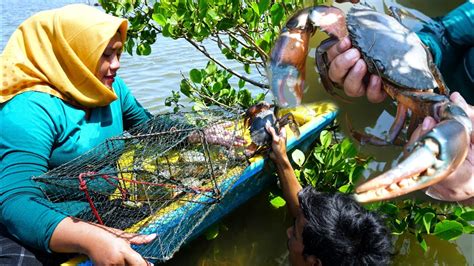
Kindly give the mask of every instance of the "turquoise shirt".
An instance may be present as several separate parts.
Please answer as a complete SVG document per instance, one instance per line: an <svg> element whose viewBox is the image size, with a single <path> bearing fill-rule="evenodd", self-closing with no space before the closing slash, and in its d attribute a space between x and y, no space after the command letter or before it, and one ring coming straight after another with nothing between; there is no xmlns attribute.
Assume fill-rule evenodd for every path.
<svg viewBox="0 0 474 266"><path fill-rule="evenodd" d="M449 88L453 91L459 91L470 105L474 105L474 2L470 1L458 7L450 12L445 16L437 19L439 24L435 27L428 25L418 33L423 42L429 46L434 58L435 62L439 68Z"/></svg>
<svg viewBox="0 0 474 266"><path fill-rule="evenodd" d="M119 135L125 130L146 121L152 116L140 105L120 78L116 77L113 88L119 98L107 106L91 109L90 118L86 117L85 111L66 103L60 99L45 93L37 92L25 92L18 95L9 101L0 105L0 154L1 158L0 175L0 223L8 229L9 233L19 239L25 244L41 250L49 251L49 241L56 226L68 215L44 203L44 196L37 184L30 178L42 174L81 155L110 137Z"/></svg>

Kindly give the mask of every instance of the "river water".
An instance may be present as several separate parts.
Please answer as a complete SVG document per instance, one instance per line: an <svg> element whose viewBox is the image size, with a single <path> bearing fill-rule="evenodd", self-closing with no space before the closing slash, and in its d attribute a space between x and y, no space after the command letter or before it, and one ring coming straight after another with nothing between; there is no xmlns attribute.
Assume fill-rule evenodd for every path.
<svg viewBox="0 0 474 266"><path fill-rule="evenodd" d="M267 202L269 188L224 218L219 225L219 236L212 241L201 237L183 247L167 265L287 265L286 228L294 222L285 208L275 209ZM131 56L125 53L122 57L120 74L140 102L153 113L168 111L164 104L164 100L174 90L178 91L182 75L187 75L190 69L204 67L208 60L184 40L175 40L159 37L157 42L152 46L152 54L148 56ZM434 237L427 237L427 242L430 247L428 252L424 253L411 235L403 235L397 239L397 254L394 260L395 265L474 265L473 252L474 235L466 235L453 242L442 241ZM72 3L90 3L95 1L75 0L1 0L0 49L3 50L10 35L21 22L38 11L59 7ZM340 118L350 113L350 118L354 127L360 129L370 126L372 131L379 132L386 130L393 118L395 107L391 103L375 105L369 104L365 99L361 98L348 105L335 100L341 109ZM396 160L402 149L391 147L374 147L366 146L361 148L363 152L376 158L367 174L389 167ZM404 1L407 6L420 9L430 16L439 16L457 5L460 1L437 1ZM308 60L308 79L309 89L305 101L334 100L320 87L318 74L314 71L313 60ZM315 48L321 37L316 36L312 41ZM231 61L226 63L239 70ZM255 88L249 88L254 92L260 92ZM347 127L342 126L344 132ZM225 61L222 57L218 59Z"/></svg>

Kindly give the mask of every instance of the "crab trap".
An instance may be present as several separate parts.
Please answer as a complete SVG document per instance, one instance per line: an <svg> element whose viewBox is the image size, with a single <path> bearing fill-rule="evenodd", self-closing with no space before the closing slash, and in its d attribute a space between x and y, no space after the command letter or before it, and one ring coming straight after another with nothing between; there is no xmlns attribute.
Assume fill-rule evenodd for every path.
<svg viewBox="0 0 474 266"><path fill-rule="evenodd" d="M224 138L228 144L244 138L248 145L251 141L249 133L245 128L242 112L231 112L219 109L200 112L187 112L172 114L163 114L153 117L150 121L119 136L108 139L100 145L83 155L34 179L42 189L46 198L44 203L54 209L76 218L139 234L157 233L157 237L150 244L133 246L143 257L153 262L166 261L185 243L198 236L208 227L261 191L269 184L277 180L270 174L262 174L265 159L260 154L248 159L245 155L245 147L237 147L230 145L215 145L215 139ZM297 138L288 132L287 150L314 142L320 131L336 118L337 110L334 105L326 103L312 105L291 110L300 126L301 136ZM83 257L78 257L68 262L70 264L91 265L91 261Z"/></svg>
<svg viewBox="0 0 474 266"><path fill-rule="evenodd" d="M221 111L201 112L159 115L144 124L117 137L111 138L92 150L70 162L33 179L39 183L52 207L74 217L131 232L144 233L156 233L160 235L154 243L142 246L141 255L154 257L158 246L162 248L178 246L203 218L211 207L220 200L225 191L217 185L222 179L237 178L248 163L241 150L231 146L210 145L209 139L221 138L230 141L242 135L237 113ZM167 217L171 210L184 207L179 213L182 217ZM174 250L162 250L163 255L171 254ZM164 230L164 226L174 228L174 230ZM215 126L224 123L228 128ZM187 226L179 226L185 219ZM194 204L180 204L187 201ZM174 221L171 225L168 220ZM199 211L194 210L199 206Z"/></svg>

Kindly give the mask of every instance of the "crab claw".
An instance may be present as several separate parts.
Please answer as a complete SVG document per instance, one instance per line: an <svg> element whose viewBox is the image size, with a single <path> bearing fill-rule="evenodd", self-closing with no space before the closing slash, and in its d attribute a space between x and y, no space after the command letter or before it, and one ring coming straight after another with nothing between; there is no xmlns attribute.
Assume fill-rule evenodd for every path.
<svg viewBox="0 0 474 266"><path fill-rule="evenodd" d="M275 97L277 105L281 107L292 107L300 104L302 100L305 83L305 68L306 60L309 49L309 42L311 37L319 27L323 31L343 37L347 35L344 19L340 19L343 15L342 11L334 7L322 6L315 6L303 9L298 12L289 19L276 42L271 54L269 68L268 70L271 90Z"/></svg>
<svg viewBox="0 0 474 266"><path fill-rule="evenodd" d="M373 179L359 186L356 190L355 198L360 202L368 202L394 198L411 192L417 190L425 188L439 182L451 174L465 159L467 155L470 143L471 126L465 124L461 121L455 119L443 120L434 128L420 139L413 147L411 154L395 167Z"/></svg>
<svg viewBox="0 0 474 266"><path fill-rule="evenodd" d="M288 20L273 48L271 54L269 67L268 71L271 89L273 94L276 99L276 104L281 107L292 107L300 104L302 99L304 88L306 58L308 53L310 37L314 34L315 29L308 21L308 16L311 9L307 8L301 10Z"/></svg>

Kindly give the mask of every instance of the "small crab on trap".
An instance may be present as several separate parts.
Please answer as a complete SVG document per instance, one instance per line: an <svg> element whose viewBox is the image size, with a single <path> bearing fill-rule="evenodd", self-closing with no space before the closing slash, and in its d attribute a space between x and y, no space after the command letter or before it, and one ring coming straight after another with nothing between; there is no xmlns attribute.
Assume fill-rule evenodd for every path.
<svg viewBox="0 0 474 266"><path fill-rule="evenodd" d="M222 197L249 164L243 154L243 148L210 144L207 128L221 124L229 125L220 132L214 130L212 134L225 134L232 141L243 136L244 132L240 114L219 109L200 112L187 112L157 115L144 124L116 137L110 138L94 149L70 162L34 178L45 194L48 203L54 209L80 219L127 231L144 234L157 233L157 238L150 244L133 247L146 258L158 260L167 260L176 251Z"/></svg>

